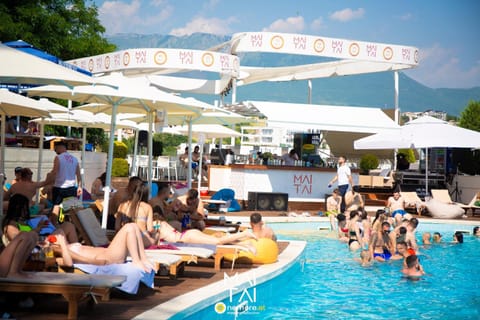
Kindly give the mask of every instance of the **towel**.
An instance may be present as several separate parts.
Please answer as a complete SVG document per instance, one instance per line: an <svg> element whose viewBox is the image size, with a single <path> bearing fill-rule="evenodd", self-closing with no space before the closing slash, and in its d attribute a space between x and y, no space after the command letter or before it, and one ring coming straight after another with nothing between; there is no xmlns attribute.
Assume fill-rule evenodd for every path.
<svg viewBox="0 0 480 320"><path fill-rule="evenodd" d="M85 272L90 274L109 275L122 275L127 277L126 281L122 283L121 287L116 287L119 289L130 294L137 294L140 282L143 282L147 287L154 288L154 282L155 270L148 273L135 266L131 263L127 262L128 263L119 264L101 265L103 266L88 264L75 264L74 267L79 269Z"/></svg>

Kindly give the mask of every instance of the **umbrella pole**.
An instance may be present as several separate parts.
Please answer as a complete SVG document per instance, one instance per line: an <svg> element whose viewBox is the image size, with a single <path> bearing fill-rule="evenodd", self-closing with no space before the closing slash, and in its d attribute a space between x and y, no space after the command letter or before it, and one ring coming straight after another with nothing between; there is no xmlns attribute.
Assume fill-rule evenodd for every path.
<svg viewBox="0 0 480 320"><path fill-rule="evenodd" d="M133 176L137 176L137 167L136 162L138 151L138 145L139 133L140 129L136 128L135 133L134 148L134 152L132 160L132 167L130 171L130 175Z"/></svg>
<svg viewBox="0 0 480 320"><path fill-rule="evenodd" d="M152 193L151 195L152 189L152 177L153 163L152 159L153 155L153 136L152 132L153 126L153 113L152 111L148 113L148 120L149 124L148 131L148 170L147 175L148 183L148 187L150 191L149 193L151 199Z"/></svg>
<svg viewBox="0 0 480 320"><path fill-rule="evenodd" d="M200 192L202 179L202 167L203 149L203 144L201 144L200 147L200 156L198 170L198 178L197 176L198 182L198 192Z"/></svg>
<svg viewBox="0 0 480 320"><path fill-rule="evenodd" d="M85 166L86 158L85 160L86 154L85 147L86 143L86 139L87 127L85 126L83 126L82 131L82 140L81 161L81 171L80 169L81 176L81 180L82 194L81 198L82 202L84 199L84 195L83 191L85 187Z"/></svg>
<svg viewBox="0 0 480 320"><path fill-rule="evenodd" d="M109 199L112 174L112 170L114 139L114 135L116 123L116 115L118 106L115 102L112 107L112 112L110 130L109 146L107 158L106 180L104 190L104 197L102 217L102 229L106 229L107 225L109 209Z"/></svg>
<svg viewBox="0 0 480 320"><path fill-rule="evenodd" d="M44 130L44 120L42 117L42 121L40 123L40 130L39 147L38 151L39 153L38 157L37 172L37 181L41 181L41 171L43 159L43 150ZM38 205L40 202L40 189L36 189L36 204Z"/></svg>
<svg viewBox="0 0 480 320"><path fill-rule="evenodd" d="M188 189L191 189L192 185L192 119L190 116L188 123L188 140L189 152L188 157L187 176L187 183Z"/></svg>
<svg viewBox="0 0 480 320"><path fill-rule="evenodd" d="M0 156L0 177L1 181L0 186L0 204L1 202L0 211L0 217L3 217L3 188L5 181L6 177L5 176L5 165L4 167L5 161L5 139L6 117L4 113L1 116L1 131L0 138L1 144L0 149L1 147Z"/></svg>
<svg viewBox="0 0 480 320"><path fill-rule="evenodd" d="M426 148L425 163L425 196L429 196L428 185L428 147Z"/></svg>

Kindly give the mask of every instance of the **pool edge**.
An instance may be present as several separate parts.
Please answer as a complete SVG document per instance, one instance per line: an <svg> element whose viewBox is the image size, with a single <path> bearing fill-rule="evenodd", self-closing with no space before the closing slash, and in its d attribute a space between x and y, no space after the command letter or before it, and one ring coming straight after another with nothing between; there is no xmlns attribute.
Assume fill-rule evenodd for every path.
<svg viewBox="0 0 480 320"><path fill-rule="evenodd" d="M179 296L161 304L147 311L136 316L134 319L180 319L195 313L212 304L217 301L227 298L229 294L229 290L225 286L224 279L216 282L188 293ZM307 241L289 240L289 244L278 257L278 261L276 263L260 266L251 270L238 274L238 282L235 283L239 291L249 287L253 276L256 280L256 285L266 282L278 276L286 271L294 264L301 259L302 254L304 253Z"/></svg>

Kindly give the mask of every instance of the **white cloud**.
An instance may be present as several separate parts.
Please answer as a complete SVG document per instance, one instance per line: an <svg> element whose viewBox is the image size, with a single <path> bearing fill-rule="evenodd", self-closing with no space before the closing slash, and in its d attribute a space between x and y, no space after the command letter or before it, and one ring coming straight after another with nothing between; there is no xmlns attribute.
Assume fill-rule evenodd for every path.
<svg viewBox="0 0 480 320"><path fill-rule="evenodd" d="M208 33L220 35L226 35L231 33L231 29L229 27L230 24L236 22L236 18L232 17L226 19L212 18L209 19L201 17L197 17L192 20L185 25L185 27L180 28L172 29L169 34L176 36L181 36L190 35L197 32Z"/></svg>
<svg viewBox="0 0 480 320"><path fill-rule="evenodd" d="M105 1L99 8L99 18L105 27L108 34L135 32L142 32L145 28L150 26L159 25L171 16L173 11L173 7L169 5L166 0L153 0L148 3L155 9L150 11L150 15L145 15L142 10L142 5L144 5L141 0L132 0L131 2L113 1Z"/></svg>
<svg viewBox="0 0 480 320"><path fill-rule="evenodd" d="M359 19L363 17L366 11L362 8L358 8L357 10L353 10L349 8L344 9L339 11L336 11L330 15L330 19L342 22L347 22L355 19Z"/></svg>
<svg viewBox="0 0 480 320"><path fill-rule="evenodd" d="M323 19L324 18L320 17L311 22L310 28L314 31L318 31L324 27L324 24Z"/></svg>
<svg viewBox="0 0 480 320"><path fill-rule="evenodd" d="M461 66L460 60L452 49L444 48L437 44L429 48L419 49L420 57L419 66L415 69L407 71L408 75L423 84L433 88L467 88L480 86L480 60L473 65L466 68Z"/></svg>
<svg viewBox="0 0 480 320"><path fill-rule="evenodd" d="M286 19L279 19L275 21L268 27L263 29L263 31L282 32L296 33L299 32L303 31L305 26L304 18L301 16L296 16L294 17L289 17Z"/></svg>
<svg viewBox="0 0 480 320"><path fill-rule="evenodd" d="M412 19L413 17L414 16L410 13L405 13L405 14L400 16L400 20L407 21Z"/></svg>

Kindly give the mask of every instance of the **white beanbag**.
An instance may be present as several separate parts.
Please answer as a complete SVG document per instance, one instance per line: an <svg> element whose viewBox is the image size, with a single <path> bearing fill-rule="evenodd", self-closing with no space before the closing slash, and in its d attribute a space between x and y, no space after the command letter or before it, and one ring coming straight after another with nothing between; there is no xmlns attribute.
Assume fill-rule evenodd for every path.
<svg viewBox="0 0 480 320"><path fill-rule="evenodd" d="M425 202L426 207L433 218L453 219L462 217L464 215L465 211L460 205L456 204L450 204L446 203L433 199Z"/></svg>

